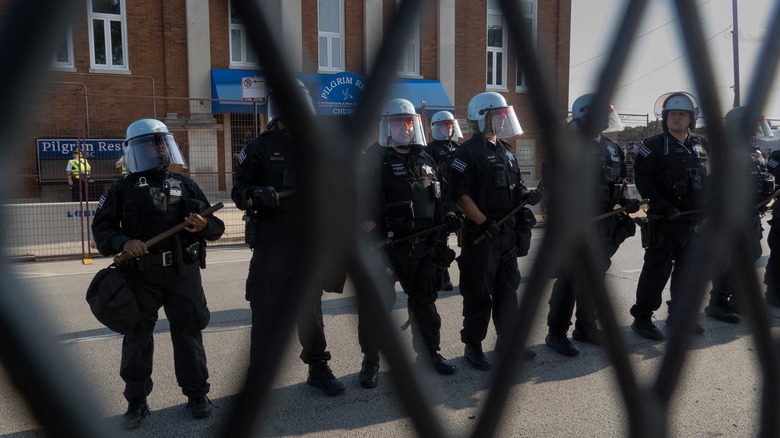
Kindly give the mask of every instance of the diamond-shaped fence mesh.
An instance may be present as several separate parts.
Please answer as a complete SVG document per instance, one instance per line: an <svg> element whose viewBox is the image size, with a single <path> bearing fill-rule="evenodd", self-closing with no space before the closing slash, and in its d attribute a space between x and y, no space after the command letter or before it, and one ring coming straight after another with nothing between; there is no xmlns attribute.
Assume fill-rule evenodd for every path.
<svg viewBox="0 0 780 438"><path fill-rule="evenodd" d="M536 54L518 1L502 0L501 5L517 54L540 135L535 147L544 147L544 158L559 164L554 179L544 181L548 196L546 232L534 260L506 352L495 365L487 398L469 435L477 437L495 436L511 389L504 383L522 370L521 350L541 309L544 288L567 253L582 261L574 274L594 304L607 339L606 350L613 367L627 417L629 436L656 437L668 435L669 404L680 382L681 371L687 358L699 303L703 300L707 283L722 260L700 254L733 254L744 317L752 334L761 375L760 424L756 429L761 437L780 436L778 355L755 271L748 255L747 240L740 238L750 226L746 214L731 207L727 200L745 198L748 192L738 140L750 136L750 125L737 133L725 131L699 13L693 1L673 1L681 31L678 39L690 55L690 71L706 122L706 135L712 140L710 152L714 188L708 194L709 222L695 240L682 287L689 291L677 304L680 313L657 374L649 385L639 383L609 297L608 288L596 265L600 250L588 230L589 194L565 189L569 187L588 187L577 167L584 149L567 141ZM306 294L319 294L324 278L345 266L354 281L360 305L366 307L388 362L397 392L420 437L446 436L450 434L425 393L396 327L383 308L380 297L392 287L379 267L384 263L358 230L367 202L364 195L371 182L359 180L360 151L372 141L372 128L395 75L403 51L403 39L422 7L422 0L402 0L384 37L358 109L345 125L329 126L308 113L295 111L305 106L281 47L281 35L274 35L258 1L234 1L255 48L270 87L275 90L282 114L296 114L288 120L305 160L299 160L301 209L297 217L300 232L292 244L301 250L294 269L297 274L263 340L270 357L247 379L219 434L230 437L251 435L263 420L259 413L264 410L288 337L277 333L292 333L298 304ZM86 399L70 404L68 395L78 393L81 383L67 374L67 362L48 335L33 324L40 309L26 300L12 280L0 284L0 354L8 372L48 434L63 436L109 436L104 423L93 415L95 401ZM4 157L14 146L15 129L22 121L26 100L20 90L29 89L46 63L50 40L75 1L45 2L39 1L15 1L8 10L0 38L0 74ZM627 1L596 89L595 107L606 106L628 59L634 34L645 17L648 1ZM780 45L780 5L775 8L761 54L762 64L755 67L746 106L757 120L775 75ZM592 132L604 121L591 111L581 131ZM255 120L232 128L246 130L249 139ZM0 267L5 275L10 269L4 259ZM4 232L4 246L10 237Z"/></svg>

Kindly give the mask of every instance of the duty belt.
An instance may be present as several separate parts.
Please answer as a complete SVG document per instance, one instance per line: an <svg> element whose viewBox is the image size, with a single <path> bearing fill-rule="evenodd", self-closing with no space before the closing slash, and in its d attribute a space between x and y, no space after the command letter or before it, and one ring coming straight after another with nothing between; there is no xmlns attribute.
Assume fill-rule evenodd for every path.
<svg viewBox="0 0 780 438"><path fill-rule="evenodd" d="M173 251L161 251L163 252L151 253L145 256L149 266L158 266L167 267L173 265Z"/></svg>

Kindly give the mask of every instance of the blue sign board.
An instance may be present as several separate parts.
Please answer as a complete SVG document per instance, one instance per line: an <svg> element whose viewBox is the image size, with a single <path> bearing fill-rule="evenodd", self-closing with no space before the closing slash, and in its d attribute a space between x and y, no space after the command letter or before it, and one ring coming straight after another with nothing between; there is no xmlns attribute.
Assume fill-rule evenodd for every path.
<svg viewBox="0 0 780 438"><path fill-rule="evenodd" d="M124 139L86 139L64 138L42 138L36 140L37 155L39 159L56 159L61 160L65 158L70 158L73 150L78 148L84 152L87 158L104 158L117 159L123 154L123 145Z"/></svg>
<svg viewBox="0 0 780 438"><path fill-rule="evenodd" d="M318 107L318 114L325 115L351 115L362 96L366 83L366 79L362 76L349 72L342 72L337 74L327 75L314 75L308 82L316 82L310 86L313 99Z"/></svg>

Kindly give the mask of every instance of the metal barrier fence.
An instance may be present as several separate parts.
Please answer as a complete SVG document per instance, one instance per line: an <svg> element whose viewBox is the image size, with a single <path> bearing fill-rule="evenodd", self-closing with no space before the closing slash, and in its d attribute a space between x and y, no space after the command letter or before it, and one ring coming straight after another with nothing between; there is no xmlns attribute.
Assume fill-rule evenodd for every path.
<svg viewBox="0 0 780 438"><path fill-rule="evenodd" d="M280 362L303 295L319 293L324 277L345 260L357 289L359 304L368 308L400 397L419 436L447 437L446 430L421 386L396 328L382 308L379 290L387 291L391 287L383 276L382 263L357 232L363 200L357 182L358 150L372 141L367 128L374 125L403 48L401 41L421 8L421 0L403 0L390 25L360 105L353 118L343 127L325 126L306 113L290 119L290 126L298 137L301 154L311 158L300 163L302 209L299 216L300 233L292 244L303 250L295 268L299 274L285 296L267 334L259 342L267 347L268 359L246 382L220 434L227 436L249 436L263 417L256 414L263 408ZM500 1L528 85L529 95L549 159L559 163L560 172L545 188L550 192L547 231L536 257L507 350L494 369L488 395L470 435L476 437L494 436L510 390L504 383L523 366L520 356L540 307L545 284L559 266L564 251L575 251L587 292L595 304L608 341L606 351L614 367L628 420L628 433L635 437L660 437L668 435L669 406L689 351L698 303L703 299L705 284L721 261L717 256L692 262L681 287L689 291L677 304L681 317L676 319L658 374L648 386L639 382L628 357L603 278L594 274L597 248L587 230L588 196L566 189L575 186L585 189L582 172L574 168L585 148L566 143L543 76L517 1ZM759 436L780 437L780 418L776 411L780 398L780 365L755 272L747 254L747 240L736 238L749 227L744 213L727 204L725 200L747 196L747 177L740 169L746 159L737 146L738 138L747 138L752 129L746 124L738 135L725 131L719 111L708 51L695 1L672 1L681 25L681 40L691 55L690 70L707 124L706 135L723 141L713 142L710 152L714 189L709 195L710 223L691 254L736 254L737 286L742 293L744 318L754 338L762 381ZM34 326L36 306L26 301L12 281L4 281L0 290L0 333L4 333L0 354L10 374L48 434L56 436L110 436L102 422L90 414L97 411L92 400L71 401L81 383L70 374L58 347ZM46 60L47 35L57 35L69 2L38 1L16 1L8 14L15 19L0 34L0 73L2 112L3 154L14 146L14 130L25 102L20 90L27 89ZM268 83L279 95L282 114L306 106L296 89L279 44L257 2L247 0L234 3L246 24L260 60L274 60L263 63ZM627 1L605 67L599 78L594 107L605 106L615 87L648 4L647 0ZM774 76L780 51L780 5L776 5L760 57L765 62L755 68L747 101L751 119L757 119ZM591 113L584 124L582 141L600 125L602 115ZM332 205L354 207L333 209ZM4 260L1 274L8 270Z"/></svg>

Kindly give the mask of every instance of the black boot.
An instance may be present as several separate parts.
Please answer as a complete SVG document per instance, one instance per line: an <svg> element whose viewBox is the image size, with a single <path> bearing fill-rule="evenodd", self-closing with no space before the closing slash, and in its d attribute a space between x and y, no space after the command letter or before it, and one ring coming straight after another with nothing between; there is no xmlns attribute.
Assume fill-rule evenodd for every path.
<svg viewBox="0 0 780 438"><path fill-rule="evenodd" d="M456 366L448 362L442 355L435 351L430 353L430 359L432 363L434 369L440 374L445 375L449 375L454 374L457 368Z"/></svg>
<svg viewBox="0 0 780 438"><path fill-rule="evenodd" d="M601 346L606 344L605 336L602 330L595 324L589 324L585 325L575 324L575 328L572 333L572 337L576 340Z"/></svg>
<svg viewBox="0 0 780 438"><path fill-rule="evenodd" d="M705 307L704 312L711 317L727 323L735 324L739 323L741 319L739 315L733 311L730 305L726 302L714 300L710 300L708 306Z"/></svg>
<svg viewBox="0 0 780 438"><path fill-rule="evenodd" d="M211 401L205 396L193 397L189 397L188 402L186 408L190 413L192 417L196 419L200 419L209 417L212 409L211 405Z"/></svg>
<svg viewBox="0 0 780 438"><path fill-rule="evenodd" d="M150 413L145 396L144 398L136 398L129 400L127 412L123 416L123 427L128 430L139 428L144 418L150 415Z"/></svg>
<svg viewBox="0 0 780 438"><path fill-rule="evenodd" d="M526 360L530 360L536 358L536 352L526 347L521 347L521 355L522 359ZM498 336L496 342L494 349L496 353L502 353L506 350L504 338L503 336Z"/></svg>
<svg viewBox="0 0 780 438"><path fill-rule="evenodd" d="M664 340L664 336L662 332L653 324L650 317L636 317L634 321L631 326L632 329L641 336L645 338L657 341L661 341Z"/></svg>
<svg viewBox="0 0 780 438"><path fill-rule="evenodd" d="M545 344L561 355L572 357L580 354L577 348L569 339L565 334L553 331L549 331L545 339Z"/></svg>
<svg viewBox="0 0 780 438"><path fill-rule="evenodd" d="M492 367L491 363L489 362L483 352L480 344L470 344L466 343L464 351L464 356L469 363L475 368L483 371L490 370Z"/></svg>
<svg viewBox="0 0 780 438"><path fill-rule="evenodd" d="M309 385L319 389L327 395L334 396L342 394L345 389L344 385L335 377L332 371L325 360L315 362L309 365L309 369L307 381Z"/></svg>
<svg viewBox="0 0 780 438"><path fill-rule="evenodd" d="M375 388L378 384L379 360L378 356L367 354L365 354L361 365L361 369L359 375L359 382L362 387L370 389L371 388Z"/></svg>

